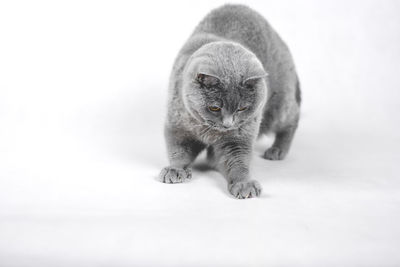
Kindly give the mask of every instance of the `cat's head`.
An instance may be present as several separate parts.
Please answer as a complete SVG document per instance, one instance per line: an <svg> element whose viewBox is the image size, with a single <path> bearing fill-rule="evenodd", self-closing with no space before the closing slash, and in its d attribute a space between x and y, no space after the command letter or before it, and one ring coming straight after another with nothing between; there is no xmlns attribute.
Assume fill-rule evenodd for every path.
<svg viewBox="0 0 400 267"><path fill-rule="evenodd" d="M188 61L183 73L183 98L186 109L196 118L200 121L211 126L215 129L222 131L238 128L242 124L258 115L265 103L267 92L266 73L261 63L255 55L247 49L238 44L230 42L213 42L203 46L192 55Z"/></svg>

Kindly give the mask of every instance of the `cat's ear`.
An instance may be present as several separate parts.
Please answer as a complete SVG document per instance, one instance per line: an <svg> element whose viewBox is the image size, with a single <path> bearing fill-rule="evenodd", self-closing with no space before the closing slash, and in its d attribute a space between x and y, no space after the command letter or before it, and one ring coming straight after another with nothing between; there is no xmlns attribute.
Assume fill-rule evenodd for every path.
<svg viewBox="0 0 400 267"><path fill-rule="evenodd" d="M244 80L243 85L247 88L253 88L262 80L268 76L267 72L266 74L265 72L264 74L251 77Z"/></svg>
<svg viewBox="0 0 400 267"><path fill-rule="evenodd" d="M220 83L220 79L218 77L207 74L202 73L198 73L196 76L196 81L202 86L204 86L208 88L216 86Z"/></svg>

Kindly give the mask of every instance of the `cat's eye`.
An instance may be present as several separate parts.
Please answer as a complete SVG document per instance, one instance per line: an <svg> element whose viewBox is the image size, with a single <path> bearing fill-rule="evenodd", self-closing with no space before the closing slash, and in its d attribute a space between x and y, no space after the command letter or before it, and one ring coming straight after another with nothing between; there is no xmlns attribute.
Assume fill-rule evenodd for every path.
<svg viewBox="0 0 400 267"><path fill-rule="evenodd" d="M216 106L210 106L209 109L210 111L217 112L221 110L222 109Z"/></svg>
<svg viewBox="0 0 400 267"><path fill-rule="evenodd" d="M241 107L243 108L239 108L238 111L242 111L247 110L247 107Z"/></svg>

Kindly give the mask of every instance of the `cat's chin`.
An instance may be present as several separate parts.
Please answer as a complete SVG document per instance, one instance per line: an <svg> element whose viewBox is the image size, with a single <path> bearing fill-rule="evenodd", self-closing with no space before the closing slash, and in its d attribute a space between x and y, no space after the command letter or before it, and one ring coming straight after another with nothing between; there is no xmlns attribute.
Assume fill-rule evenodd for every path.
<svg viewBox="0 0 400 267"><path fill-rule="evenodd" d="M222 125L219 125L214 123L210 123L210 121L206 121L206 123L207 127L211 127L214 130L218 132L224 133L232 131L239 129L242 124L236 125L234 125L230 127L226 127Z"/></svg>

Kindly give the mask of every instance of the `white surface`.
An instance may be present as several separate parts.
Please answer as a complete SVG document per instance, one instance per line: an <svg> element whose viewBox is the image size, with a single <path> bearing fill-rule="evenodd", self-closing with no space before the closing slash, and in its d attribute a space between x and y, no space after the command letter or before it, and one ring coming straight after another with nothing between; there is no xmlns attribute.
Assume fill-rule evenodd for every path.
<svg viewBox="0 0 400 267"><path fill-rule="evenodd" d="M400 229L399 134L400 6L398 1L264 1L247 3L265 15L287 42L293 53L302 83L304 103L301 123L289 157L283 162L269 162L258 157L272 140L265 138L258 143L253 163L253 175L265 188L260 199L236 200L229 196L224 179L214 171L195 171L192 182L176 185L165 185L154 180L167 161L162 133L168 77L176 53L198 22L217 2L125 2L25 2L9 1L0 5L0 266L351 266L400 266Z"/></svg>

